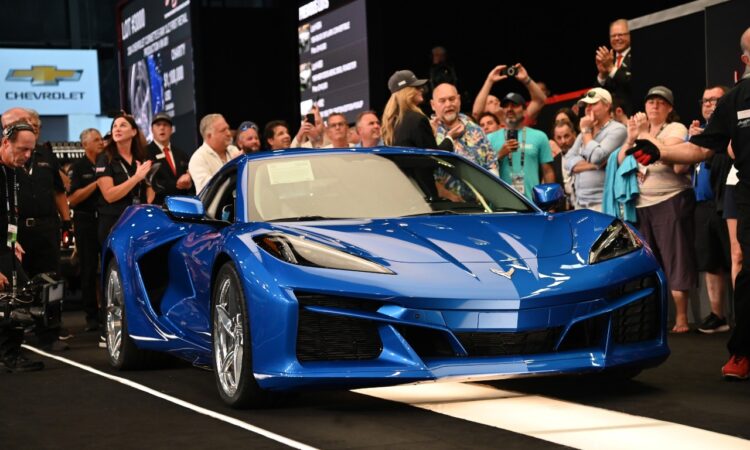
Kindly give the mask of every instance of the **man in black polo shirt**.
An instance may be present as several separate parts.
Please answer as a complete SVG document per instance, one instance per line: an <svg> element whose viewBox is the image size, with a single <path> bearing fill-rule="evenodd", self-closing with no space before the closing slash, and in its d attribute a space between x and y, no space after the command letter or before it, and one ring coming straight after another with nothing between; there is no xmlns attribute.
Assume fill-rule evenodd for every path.
<svg viewBox="0 0 750 450"><path fill-rule="evenodd" d="M40 273L51 272L59 273L61 228L68 233L71 229L70 213L57 159L48 146L37 144L25 166L25 170L19 171L19 210L18 241L27 253L23 261L23 268L30 278ZM33 127L38 140L41 124L35 112L20 108L13 108L2 114L3 124L23 120ZM57 350L64 349L68 346L57 338L68 336L67 330L62 337L59 328L47 330L38 330L39 344L46 349Z"/></svg>
<svg viewBox="0 0 750 450"><path fill-rule="evenodd" d="M102 152L104 145L102 137L98 130L90 128L83 131L79 137L86 154L74 162L68 174L71 183L68 200L73 211L73 217L76 248L80 263L80 276L83 308L86 314L86 326L85 331L97 330L101 323L101 316L98 306L96 285L97 281L97 271L100 247L97 236L98 230L98 224L96 214L98 202L101 195L97 187L95 171L97 157Z"/></svg>
<svg viewBox="0 0 750 450"><path fill-rule="evenodd" d="M16 231L18 190L17 175L25 163L29 159L35 145L36 137L31 126L22 122L10 122L3 132L0 148L0 291L10 290L13 279L12 274L16 272L18 285L24 284L26 280L24 272L9 245L15 239L8 235ZM9 372L19 372L39 370L44 367L43 363L36 361L31 361L21 355L21 344L23 340L23 328L2 318L0 322L0 367Z"/></svg>
<svg viewBox="0 0 750 450"><path fill-rule="evenodd" d="M724 377L730 379L750 379L750 27L741 36L742 61L747 67L745 75L739 83L719 101L702 134L692 136L689 142L672 146L664 146L643 134L632 149L627 152L633 154L640 163L649 164L659 159L666 162L688 164L695 163L708 158L715 152L725 153L731 140L739 181L736 187L735 196L738 212L737 237L744 255L742 267L735 284L736 326L728 344L731 357L721 370Z"/></svg>

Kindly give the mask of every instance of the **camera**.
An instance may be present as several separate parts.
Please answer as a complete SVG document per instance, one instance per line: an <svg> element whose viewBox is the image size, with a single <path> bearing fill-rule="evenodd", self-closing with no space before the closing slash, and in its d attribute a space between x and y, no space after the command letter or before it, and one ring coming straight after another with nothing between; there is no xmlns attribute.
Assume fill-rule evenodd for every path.
<svg viewBox="0 0 750 450"><path fill-rule="evenodd" d="M65 286L64 281L55 279L53 273L41 273L32 278L23 288L14 295L10 292L0 293L0 323L8 322L12 324L25 326L32 325L46 328L59 326L61 322L62 308Z"/></svg>
<svg viewBox="0 0 750 450"><path fill-rule="evenodd" d="M516 129L508 129L507 132L507 140L517 140L518 138L518 130Z"/></svg>
<svg viewBox="0 0 750 450"><path fill-rule="evenodd" d="M513 65L511 65L501 70L500 74L502 75L506 75L509 77L513 77L518 73L518 69Z"/></svg>
<svg viewBox="0 0 750 450"><path fill-rule="evenodd" d="M314 113L309 113L305 115L305 121L309 123L314 125L315 123L315 117Z"/></svg>

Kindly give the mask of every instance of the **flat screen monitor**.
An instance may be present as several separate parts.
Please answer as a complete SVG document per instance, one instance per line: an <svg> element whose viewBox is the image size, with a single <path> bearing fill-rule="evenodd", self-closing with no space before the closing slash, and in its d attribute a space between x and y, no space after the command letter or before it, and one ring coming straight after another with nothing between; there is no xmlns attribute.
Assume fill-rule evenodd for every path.
<svg viewBox="0 0 750 450"><path fill-rule="evenodd" d="M119 50L122 70L121 85L125 109L133 115L139 127L151 141L151 118L158 113L163 112L171 115L174 127L173 144L190 155L196 148L196 118L190 0L155 1L151 0L132 0L121 5Z"/></svg>
<svg viewBox="0 0 750 450"><path fill-rule="evenodd" d="M313 104L317 104L324 119L335 111L345 114L348 122L353 122L359 112L369 109L369 81L366 6L365 0L357 0L335 7L327 0L314 0L299 7L299 21L298 25L299 51L300 111L301 116L309 113Z"/></svg>

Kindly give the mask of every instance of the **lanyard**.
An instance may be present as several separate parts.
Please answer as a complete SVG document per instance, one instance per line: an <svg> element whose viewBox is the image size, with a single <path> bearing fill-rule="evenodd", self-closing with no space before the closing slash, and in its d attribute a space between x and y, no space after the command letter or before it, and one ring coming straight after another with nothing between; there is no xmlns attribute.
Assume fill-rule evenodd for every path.
<svg viewBox="0 0 750 450"><path fill-rule="evenodd" d="M118 162L126 175L128 180L132 177L129 173L129 172L123 163L122 160L118 160ZM141 186L139 182L137 186L139 188L138 189L136 193L136 198L140 200L140 192Z"/></svg>
<svg viewBox="0 0 750 450"><path fill-rule="evenodd" d="M521 166L521 171L523 171L525 163L525 152L526 132L527 128L525 126L522 130L522 139L519 143L521 158L520 164ZM511 152L508 156L511 172L513 172L513 160L512 156L513 152ZM506 141L508 140L507 135L508 130L506 129L505 133Z"/></svg>
<svg viewBox="0 0 750 450"><path fill-rule="evenodd" d="M13 191L13 206L11 209L10 197L10 193L6 192L6 211L8 223L11 224L16 225L18 221L18 195L19 187L17 178L13 169L9 172L14 176L11 184ZM5 165L1 164L5 179L5 189L7 190L9 184L8 179L9 175Z"/></svg>

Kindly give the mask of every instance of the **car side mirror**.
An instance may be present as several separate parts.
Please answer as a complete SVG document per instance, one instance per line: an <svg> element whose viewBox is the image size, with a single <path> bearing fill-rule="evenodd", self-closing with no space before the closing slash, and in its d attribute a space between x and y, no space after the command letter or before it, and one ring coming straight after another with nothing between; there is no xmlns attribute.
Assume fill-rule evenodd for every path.
<svg viewBox="0 0 750 450"><path fill-rule="evenodd" d="M205 212L203 204L197 197L191 196L168 196L165 200L166 209L171 215L178 219L194 220L204 218Z"/></svg>
<svg viewBox="0 0 750 450"><path fill-rule="evenodd" d="M535 204L543 210L547 211L555 207L565 196L564 191L561 185L557 183L551 183L547 184L541 184L533 187L533 197Z"/></svg>

